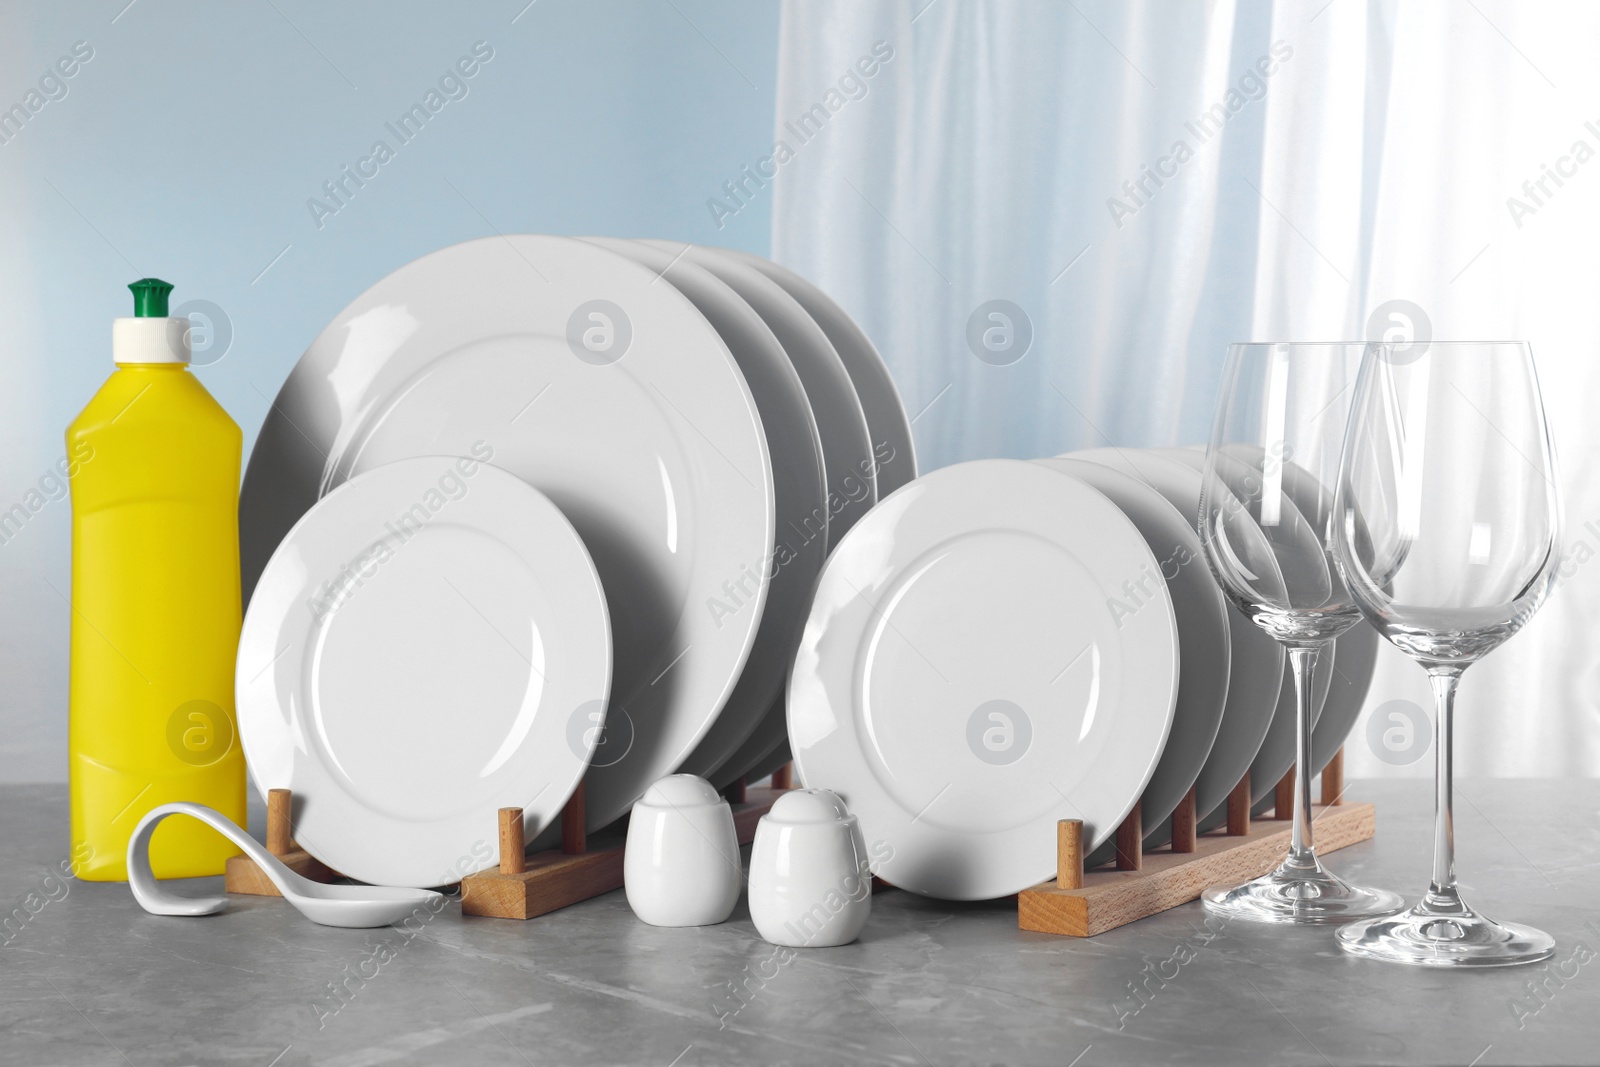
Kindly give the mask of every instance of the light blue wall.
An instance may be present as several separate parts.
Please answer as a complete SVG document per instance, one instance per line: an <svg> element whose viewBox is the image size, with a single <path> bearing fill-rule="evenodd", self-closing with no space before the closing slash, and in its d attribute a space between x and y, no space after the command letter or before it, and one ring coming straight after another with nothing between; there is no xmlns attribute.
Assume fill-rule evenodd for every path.
<svg viewBox="0 0 1600 1067"><path fill-rule="evenodd" d="M150 274L175 282L174 305L202 298L224 309L234 335L225 357L197 373L245 430L247 449L276 390L305 346L344 305L385 273L434 248L500 231L664 237L767 251L771 202L761 195L718 228L706 203L738 169L771 149L779 19L776 2L669 0L329 4L318 0L253 0L237 3L105 2L0 7L0 108L37 106L18 132L0 124L0 345L0 508L44 502L0 547L0 780L49 780L64 777L69 507L48 494L65 427L110 371L109 320L131 312L126 283ZM481 40L494 53L407 145L385 130ZM347 164L354 167L379 138L395 149L394 158L318 227L306 203ZM80 41L93 57L34 99L26 95Z"/></svg>

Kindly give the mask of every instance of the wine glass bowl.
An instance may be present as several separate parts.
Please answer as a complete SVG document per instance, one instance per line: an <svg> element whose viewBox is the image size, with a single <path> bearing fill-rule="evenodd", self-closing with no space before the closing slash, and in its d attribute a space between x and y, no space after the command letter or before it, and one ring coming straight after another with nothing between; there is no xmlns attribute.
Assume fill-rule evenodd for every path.
<svg viewBox="0 0 1600 1067"><path fill-rule="evenodd" d="M1336 479L1351 388L1364 345L1333 344L1240 344L1231 346L1212 436L1207 449L1197 523L1209 568L1232 604L1288 649L1297 695L1297 750L1293 822L1289 855L1275 871L1240 886L1211 888L1202 895L1208 911L1258 922L1331 923L1392 911L1402 902L1395 894L1348 884L1326 869L1315 853L1310 818L1311 742L1313 677L1324 647L1363 618L1330 555Z"/></svg>
<svg viewBox="0 0 1600 1067"><path fill-rule="evenodd" d="M1433 343L1419 356L1396 359L1389 345L1373 345L1363 362L1351 408L1335 502L1334 559L1355 602L1377 631L1427 669L1436 702L1436 811L1432 882L1419 904L1399 914L1355 923L1337 932L1341 947L1355 955L1433 966L1494 966L1541 961L1554 953L1553 940L1539 930L1491 921L1464 904L1455 886L1451 801L1454 698L1462 671L1517 633L1547 598L1559 563L1560 502L1553 453L1531 352L1524 342Z"/></svg>
<svg viewBox="0 0 1600 1067"><path fill-rule="evenodd" d="M1203 482L1201 512L1208 524L1203 536L1213 549L1208 555L1213 573L1228 599L1243 613L1282 642L1331 639L1360 620L1359 612L1336 585L1339 580L1324 554L1321 539L1290 496L1277 483L1283 476L1289 461L1256 448L1233 444L1220 447Z"/></svg>

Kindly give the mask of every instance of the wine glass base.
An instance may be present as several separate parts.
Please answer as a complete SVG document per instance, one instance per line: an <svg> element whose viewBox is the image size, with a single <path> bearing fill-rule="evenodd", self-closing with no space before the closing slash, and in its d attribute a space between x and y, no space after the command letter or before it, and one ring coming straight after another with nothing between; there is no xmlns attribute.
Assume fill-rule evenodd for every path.
<svg viewBox="0 0 1600 1067"><path fill-rule="evenodd" d="M1536 963L1554 956L1554 939L1543 931L1523 925L1497 922L1474 912L1455 893L1441 894L1431 892L1418 905L1394 915L1356 922L1335 931L1341 950L1355 956L1421 966L1497 967Z"/></svg>
<svg viewBox="0 0 1600 1067"><path fill-rule="evenodd" d="M1341 924L1369 917L1390 915L1404 904L1403 898L1389 891L1350 885L1317 863L1309 866L1285 864L1264 876L1234 887L1214 887L1201 894L1206 912L1232 919L1259 922L1311 925Z"/></svg>

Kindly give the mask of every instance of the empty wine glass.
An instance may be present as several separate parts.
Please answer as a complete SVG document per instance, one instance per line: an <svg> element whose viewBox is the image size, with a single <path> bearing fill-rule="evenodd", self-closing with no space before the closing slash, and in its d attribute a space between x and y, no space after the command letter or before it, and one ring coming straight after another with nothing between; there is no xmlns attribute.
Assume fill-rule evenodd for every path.
<svg viewBox="0 0 1600 1067"><path fill-rule="evenodd" d="M1274 343L1231 345L1211 441L1207 448L1198 525L1208 564L1230 602L1287 648L1297 694L1297 740L1293 822L1288 856L1276 870L1243 885L1208 889L1203 895L1206 910L1246 920L1311 924L1338 922L1395 911L1404 901L1394 893L1351 885L1327 870L1315 854L1310 806L1314 674L1324 649L1336 637L1362 620L1329 555L1335 484L1352 388L1364 345L1339 343Z"/></svg>
<svg viewBox="0 0 1600 1067"><path fill-rule="evenodd" d="M1341 947L1352 954L1415 964L1490 966L1540 961L1553 955L1554 941L1538 929L1491 921L1464 904L1455 885L1452 816L1452 736L1455 693L1462 671L1515 634L1540 606L1552 586L1559 552L1559 501L1554 460L1531 352L1522 342L1433 343L1425 347L1374 345L1366 355L1356 384L1336 497L1335 559L1361 611L1383 635L1427 669L1436 703L1436 816L1431 885L1417 905L1396 915L1354 923L1336 932Z"/></svg>

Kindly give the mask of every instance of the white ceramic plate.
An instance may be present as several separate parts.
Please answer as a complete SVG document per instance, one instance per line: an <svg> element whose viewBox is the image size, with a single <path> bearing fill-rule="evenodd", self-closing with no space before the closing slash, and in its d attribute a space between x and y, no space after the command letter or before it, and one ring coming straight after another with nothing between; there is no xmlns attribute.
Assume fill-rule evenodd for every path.
<svg viewBox="0 0 1600 1067"><path fill-rule="evenodd" d="M898 490L865 517L830 557L818 586L788 688L789 736L803 783L839 792L858 818L880 875L899 888L944 899L985 899L1017 892L1052 876L1057 822L1060 818L1082 818L1091 851L1109 837L1143 791L1160 757L1172 720L1178 680L1177 628L1165 584L1158 584L1145 608L1119 620L1107 604L1124 583L1158 567L1137 530L1115 505L1088 485L1030 462L985 460L939 469Z"/></svg>
<svg viewBox="0 0 1600 1067"><path fill-rule="evenodd" d="M1272 796L1276 785L1294 765L1297 733L1297 697L1291 668L1285 663L1272 722L1250 767L1252 804L1257 804ZM1313 724L1318 717L1328 692L1333 672L1334 648L1325 651L1318 669L1313 676ZM1198 473L1204 473L1204 452L1186 448L1151 450L1156 453L1189 466ZM1242 462L1225 456L1230 471L1224 477L1238 480L1241 486L1249 476L1249 468ZM1308 524L1298 514L1292 527L1309 538L1315 536ZM1201 826L1206 829L1221 824L1226 814L1213 812L1210 822L1202 821ZM1318 554L1314 547L1306 549L1312 559ZM1294 494L1290 492L1290 505L1294 505Z"/></svg>
<svg viewBox="0 0 1600 1067"><path fill-rule="evenodd" d="M864 410L846 366L820 326L785 289L758 270L720 250L671 242L646 242L703 267L734 289L768 324L801 378L822 442L827 490L826 520L830 550L877 500L876 475L878 460ZM753 765L786 744L786 718L780 701L763 717L745 743L720 766L710 779L719 789L748 772Z"/></svg>
<svg viewBox="0 0 1600 1067"><path fill-rule="evenodd" d="M583 773L604 712L612 670L609 621L600 580L577 534L553 503L519 479L487 464L454 456L401 460L352 479L320 501L290 530L261 576L242 626L236 682L240 737L257 790L293 789L295 839L312 855L346 876L380 885L426 887L450 883L497 861L497 808L520 805L530 837L555 820Z"/></svg>
<svg viewBox="0 0 1600 1067"><path fill-rule="evenodd" d="M720 791L739 777L751 783L767 777L792 759L787 734L786 697L781 691L750 737L712 776L711 781Z"/></svg>
<svg viewBox="0 0 1600 1067"><path fill-rule="evenodd" d="M877 500L876 463L866 415L846 367L824 332L791 295L759 271L717 249L665 241L643 241L704 268L733 289L768 325L799 375L812 410L822 444L827 495L828 546L835 545Z"/></svg>
<svg viewBox="0 0 1600 1067"><path fill-rule="evenodd" d="M1325 654L1319 668L1327 670L1328 680L1326 695L1313 731L1312 748L1312 766L1318 774L1343 744L1360 715L1374 674L1380 636L1364 619L1335 640ZM1287 491L1303 515L1326 514L1331 510L1331 493L1300 465L1290 462L1285 464ZM1190 446L1190 450L1204 456L1204 446Z"/></svg>
<svg viewBox="0 0 1600 1067"><path fill-rule="evenodd" d="M604 738L585 781L589 826L600 827L622 815L654 780L674 770L704 736L733 688L754 639L768 590L762 563L774 540L774 489L765 436L754 401L726 345L691 303L648 269L617 253L569 238L518 235L470 241L425 256L388 276L352 302L312 344L281 390L253 452L241 496L241 526L245 574L254 575L287 528L321 493L363 470L417 454L492 455L492 461L546 493L573 523L593 559L610 600L616 670Z"/></svg>
<svg viewBox="0 0 1600 1067"><path fill-rule="evenodd" d="M1312 758L1314 771L1319 774L1346 741L1364 706L1374 673L1381 636L1364 620L1335 640L1332 647L1333 657L1329 665L1329 689L1313 732Z"/></svg>
<svg viewBox="0 0 1600 1067"><path fill-rule="evenodd" d="M1209 814L1222 810L1229 793L1252 764L1273 720L1286 667L1283 647L1231 607L1225 614L1230 634L1231 663L1227 699L1217 738L1196 782L1197 813L1203 822ZM1197 470L1144 450L1106 448L1067 453L1067 457L1094 461L1140 478L1164 495L1183 515L1197 516L1202 482ZM1200 568L1207 567L1203 558L1196 561Z"/></svg>
<svg viewBox="0 0 1600 1067"><path fill-rule="evenodd" d="M786 765L792 762L792 755L786 733L787 718L785 696L781 693L770 714L778 715L785 726L785 734L776 745L751 763L743 775L747 782L752 783L764 780Z"/></svg>
<svg viewBox="0 0 1600 1067"><path fill-rule="evenodd" d="M1180 656L1179 688L1172 728L1161 759L1141 798L1141 817L1147 840L1153 847L1170 838L1169 816L1196 781L1210 753L1223 718L1230 670L1230 636L1226 621L1227 605L1205 566L1197 533L1167 499L1142 480L1100 464L1081 460L1054 458L1036 462L1089 484L1117 505L1139 530L1159 565L1155 571L1130 580L1126 586L1113 592L1119 611L1131 614L1143 609L1155 584L1164 582L1171 597L1178 625ZM1107 847L1105 857L1090 857L1090 866L1113 858Z"/></svg>
<svg viewBox="0 0 1600 1067"><path fill-rule="evenodd" d="M721 249L717 250L750 265L781 285L818 324L841 358L854 385L867 420L877 466L877 492L880 499L914 479L917 473L913 439L907 415L886 364L860 325L818 286L796 273L772 261L740 251Z"/></svg>
<svg viewBox="0 0 1600 1067"><path fill-rule="evenodd" d="M816 424L798 374L765 322L736 293L704 268L651 245L619 239L589 238L593 243L620 253L661 274L661 285L671 284L694 304L723 338L738 363L759 409L773 468L777 532L764 566L770 578L768 597L759 628L746 665L721 714L677 771L705 777L721 766L752 733L778 696L797 645L810 595L826 551L824 495L823 454Z"/></svg>

